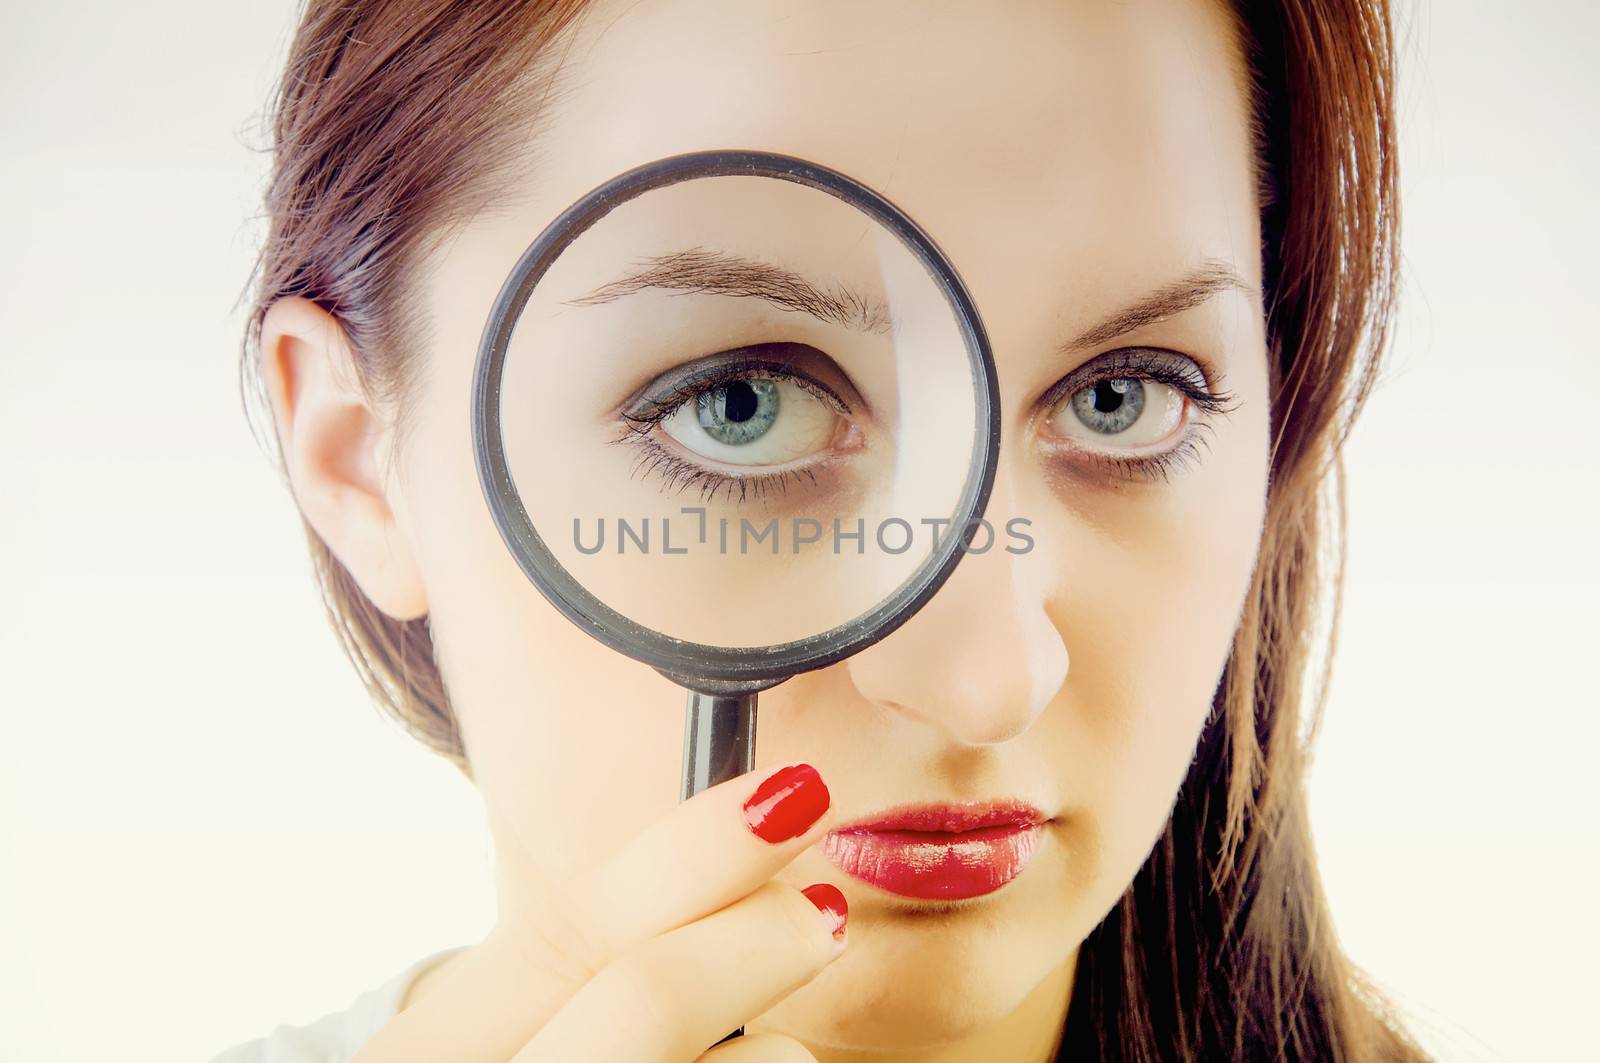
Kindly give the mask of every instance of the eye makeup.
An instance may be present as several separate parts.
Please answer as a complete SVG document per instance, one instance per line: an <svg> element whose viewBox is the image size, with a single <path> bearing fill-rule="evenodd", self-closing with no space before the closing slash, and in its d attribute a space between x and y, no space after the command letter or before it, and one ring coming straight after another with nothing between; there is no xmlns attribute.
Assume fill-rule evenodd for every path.
<svg viewBox="0 0 1600 1063"><path fill-rule="evenodd" d="M1233 396L1219 388L1195 358L1168 349L1136 346L1107 352L1089 361L1061 379L1041 396L1038 441L1047 461L1079 473L1085 472L1118 481L1169 482L1172 476L1197 462L1203 455L1217 418L1233 410Z"/></svg>
<svg viewBox="0 0 1600 1063"><path fill-rule="evenodd" d="M832 358L809 344L785 342L747 345L688 361L636 388L613 412L625 429L613 442L637 448L634 477L659 477L664 493L696 492L702 501L738 503L788 495L791 488L804 488L813 498L831 485L823 477L837 477L841 457L865 445L860 421L868 409L866 400ZM1233 410L1233 400L1195 358L1165 348L1133 347L1105 352L1066 375L1040 396L1037 441L1046 461L1071 473L1124 482L1164 482L1201 460L1217 419ZM740 447L717 446L713 440L754 440L780 426L787 410L789 432L798 425L811 434L803 443L779 451L793 460L741 462ZM740 412L767 420L735 423ZM756 458L764 448L755 446L746 455Z"/></svg>
<svg viewBox="0 0 1600 1063"><path fill-rule="evenodd" d="M832 359L810 344L786 342L753 344L694 359L653 378L620 403L616 415L631 424L652 424L684 403L695 399L708 389L729 380L754 378L791 379L843 415L850 415L857 406L865 406L865 401Z"/></svg>
<svg viewBox="0 0 1600 1063"><path fill-rule="evenodd" d="M651 380L623 401L616 412L626 429L613 443L631 445L639 451L632 475L660 477L664 493L698 490L702 502L721 497L734 504L788 492L791 485L820 490L838 457L865 444L857 419L868 410L864 398L832 359L811 345L788 342L750 345L691 361ZM774 445L786 461L760 461L761 455L773 456ZM784 447L782 433L801 432ZM735 460L742 455L757 459L747 463Z"/></svg>

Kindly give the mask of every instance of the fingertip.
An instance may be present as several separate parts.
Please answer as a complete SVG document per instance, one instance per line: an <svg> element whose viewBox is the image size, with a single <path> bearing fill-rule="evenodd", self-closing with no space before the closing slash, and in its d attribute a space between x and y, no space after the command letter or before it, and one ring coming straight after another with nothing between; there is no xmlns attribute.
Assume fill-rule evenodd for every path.
<svg viewBox="0 0 1600 1063"><path fill-rule="evenodd" d="M798 763L776 769L760 782L743 804L743 813L747 827L755 835L768 843L776 844L806 835L824 817L831 807L831 794L817 769L808 763Z"/></svg>
<svg viewBox="0 0 1600 1063"><path fill-rule="evenodd" d="M803 888L801 892L825 918L834 941L835 956L844 949L846 942L846 927L848 919L848 902L842 890L830 883L822 882Z"/></svg>

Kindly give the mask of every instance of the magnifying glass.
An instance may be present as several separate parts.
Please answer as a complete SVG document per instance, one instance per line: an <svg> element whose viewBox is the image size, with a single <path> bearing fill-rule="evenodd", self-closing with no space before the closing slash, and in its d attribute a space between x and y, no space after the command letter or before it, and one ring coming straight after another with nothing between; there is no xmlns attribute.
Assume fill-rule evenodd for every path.
<svg viewBox="0 0 1600 1063"><path fill-rule="evenodd" d="M892 632L928 601L956 567L991 491L1000 440L993 353L972 300L944 254L912 219L878 193L840 172L800 158L750 150L712 150L661 158L613 177L566 209L528 246L498 294L481 340L473 383L471 423L478 476L500 534L524 572L555 607L605 645L657 669L688 691L681 799L753 768L758 691L845 658Z"/></svg>

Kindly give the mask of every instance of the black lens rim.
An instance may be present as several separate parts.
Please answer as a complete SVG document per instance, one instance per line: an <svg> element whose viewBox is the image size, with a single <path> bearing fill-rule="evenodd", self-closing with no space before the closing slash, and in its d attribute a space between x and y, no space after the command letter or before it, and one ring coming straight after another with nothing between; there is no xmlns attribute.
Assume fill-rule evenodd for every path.
<svg viewBox="0 0 1600 1063"><path fill-rule="evenodd" d="M638 624L591 594L565 569L537 533L516 492L505 455L499 412L500 387L506 353L518 318L538 282L565 248L613 209L646 192L695 178L748 175L786 179L835 196L866 213L906 244L938 282L957 317L973 373L977 432L959 509L962 528L982 517L993 487L1000 445L1000 420L996 372L991 347L976 306L959 275L935 242L905 213L873 189L829 167L789 155L745 149L717 149L680 154L645 163L606 181L566 209L529 245L501 287L480 340L471 399L471 433L480 485L501 536L527 577L557 609L604 644L670 675L717 682L780 679L839 661L888 635L909 619L945 583L964 554L967 534L947 534L920 567L874 610L816 636L766 647L724 647L681 640Z"/></svg>

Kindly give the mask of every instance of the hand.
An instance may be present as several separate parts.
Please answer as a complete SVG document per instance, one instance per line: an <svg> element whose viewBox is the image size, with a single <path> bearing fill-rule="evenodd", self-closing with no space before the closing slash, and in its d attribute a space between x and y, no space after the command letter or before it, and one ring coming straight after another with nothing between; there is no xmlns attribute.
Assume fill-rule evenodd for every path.
<svg viewBox="0 0 1600 1063"><path fill-rule="evenodd" d="M773 876L826 832L832 817L827 789L813 768L800 765L748 773L714 786L680 804L611 857L571 883L546 888L533 906L502 897L502 919L484 940L452 958L423 997L394 1017L356 1054L355 1063L530 1063L614 1060L632 1063L772 1063L813 1059L797 1041L776 1035L742 1037L708 1048L815 976L843 950L846 904L839 890L824 883L801 890L774 880Z"/></svg>

